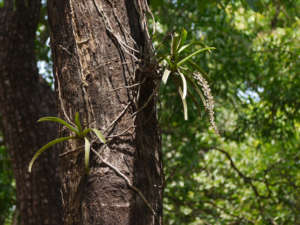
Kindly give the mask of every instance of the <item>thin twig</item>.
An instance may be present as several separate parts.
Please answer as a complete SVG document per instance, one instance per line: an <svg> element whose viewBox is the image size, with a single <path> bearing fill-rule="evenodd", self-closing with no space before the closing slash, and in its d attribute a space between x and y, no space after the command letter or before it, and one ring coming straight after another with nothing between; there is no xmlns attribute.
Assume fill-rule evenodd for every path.
<svg viewBox="0 0 300 225"><path fill-rule="evenodd" d="M129 106L131 103L131 102L126 105L126 106L116 118L105 128L104 133L112 126L121 118L126 111Z"/></svg>
<svg viewBox="0 0 300 225"><path fill-rule="evenodd" d="M117 56L116 58L112 58L110 59L106 62L104 62L98 65L91 70L90 71L91 73L97 71L98 69L107 65L119 62L119 58ZM129 64L132 62L123 62L120 64L124 65Z"/></svg>
<svg viewBox="0 0 300 225"><path fill-rule="evenodd" d="M103 8L101 4L99 7L95 0L93 0L94 5L100 17L102 17L105 25L106 30L108 31L117 42L119 45L124 51L125 52L131 56L135 59L138 60L135 55L128 51L128 49L138 53L139 51L133 48L122 41L118 35L114 33L112 27L108 18L105 14L103 10Z"/></svg>
<svg viewBox="0 0 300 225"><path fill-rule="evenodd" d="M238 169L233 160L228 152L222 149L215 147L216 148L212 148L212 150L216 150L224 154L230 162L231 167L233 168L244 181L247 184L249 184L256 196L263 199L267 199L270 198L272 193L271 193L269 188L266 189L268 189L268 193L265 197L265 195L261 195L257 189L257 187L253 184L253 180L256 180L256 179L249 177L244 174ZM265 183L262 181L258 180L259 181Z"/></svg>
<svg viewBox="0 0 300 225"><path fill-rule="evenodd" d="M74 149L60 154L59 157L63 157L67 155L71 154L81 149L83 149L84 146L79 146L79 147Z"/></svg>
<svg viewBox="0 0 300 225"><path fill-rule="evenodd" d="M132 116L135 116L136 115L146 107L147 107L147 106L151 100L154 96L158 89L160 85L160 84L159 82L147 100L144 105L137 110L137 111L132 114Z"/></svg>
<svg viewBox="0 0 300 225"><path fill-rule="evenodd" d="M135 87L143 84L144 82L145 84L145 78L142 82L131 85L125 86L127 85L120 87L118 87L114 89L110 90L110 92L112 92L120 89L127 88L127 89Z"/></svg>
<svg viewBox="0 0 300 225"><path fill-rule="evenodd" d="M75 125L71 120L67 114L64 106L64 102L62 98L61 91L60 81L57 74L56 73L58 88L58 94L60 101L60 105L62 110L65 117L68 121L70 124Z"/></svg>
<svg viewBox="0 0 300 225"><path fill-rule="evenodd" d="M132 126L122 131L121 133L114 135L107 136L106 138L111 138L118 137L123 135L129 130L136 127L137 126Z"/></svg>
<svg viewBox="0 0 300 225"><path fill-rule="evenodd" d="M57 46L62 49L64 51L69 55L72 56L72 53L66 48L60 44Z"/></svg>
<svg viewBox="0 0 300 225"><path fill-rule="evenodd" d="M152 36L154 36L156 32L157 28L156 27L156 23L155 18L146 0L144 3L147 11L150 15L153 21L153 27Z"/></svg>
<svg viewBox="0 0 300 225"><path fill-rule="evenodd" d="M129 35L128 36L134 44L135 45L136 45L136 41L133 39L131 34L125 29L120 20L115 11L116 8L114 4L108 0L105 1L108 2L112 9L114 17L118 24L120 28L121 33L122 32L125 39L126 44L128 43L126 39L126 35L125 34Z"/></svg>
<svg viewBox="0 0 300 225"><path fill-rule="evenodd" d="M147 206L151 211L153 215L157 215L156 214L150 203L147 200L141 191L136 187L132 184L128 177L121 172L120 171L120 170L108 162L103 159L99 153L92 148L91 149L98 157L102 162L110 168L121 177L125 180L128 186L138 194L145 203Z"/></svg>

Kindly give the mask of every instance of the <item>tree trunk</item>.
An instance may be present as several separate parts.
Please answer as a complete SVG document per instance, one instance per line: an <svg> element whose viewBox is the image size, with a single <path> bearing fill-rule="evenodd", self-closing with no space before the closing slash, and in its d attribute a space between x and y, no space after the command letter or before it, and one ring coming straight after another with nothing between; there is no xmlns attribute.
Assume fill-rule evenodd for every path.
<svg viewBox="0 0 300 225"><path fill-rule="evenodd" d="M43 145L56 136L57 131L56 127L50 124L37 124L36 120L42 116L56 114L55 98L49 86L38 75L34 50L34 46L35 34L39 18L40 2L35 0L28 1L16 0L14 6L14 1L5 0L4 7L0 9L0 113L2 117L4 135L5 141L12 163L14 174L16 180L17 200L17 207L19 214L19 225L27 225L62 224L60 212L61 208L59 185L59 177L56 175L57 153L49 151L40 158L35 166L32 175L27 172L29 162L36 151Z"/></svg>
<svg viewBox="0 0 300 225"><path fill-rule="evenodd" d="M89 137L92 142L91 148L101 155L91 153L89 174L84 173L83 144L80 140L69 141L65 146L60 165L63 188L64 216L64 225L79 224L88 225L114 225L118 224L127 225L156 225L161 224L162 210L162 184L163 180L160 149L160 139L156 116L155 101L158 84L156 80L157 76L152 63L151 45L145 25L145 14L148 8L145 0L49 0L48 5L51 34L51 43L53 56L57 95L59 100L59 112L61 117L68 121L72 121L76 112L80 113L81 120L85 127L97 128L103 132L109 142L103 146L93 135ZM71 135L65 130L61 131L62 136Z"/></svg>

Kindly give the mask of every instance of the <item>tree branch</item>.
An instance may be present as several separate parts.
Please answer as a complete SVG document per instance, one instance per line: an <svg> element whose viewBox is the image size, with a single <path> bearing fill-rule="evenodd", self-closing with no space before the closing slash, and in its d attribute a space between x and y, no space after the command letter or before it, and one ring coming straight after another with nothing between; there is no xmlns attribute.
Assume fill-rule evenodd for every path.
<svg viewBox="0 0 300 225"><path fill-rule="evenodd" d="M263 199L267 199L270 198L272 193L269 187L268 186L268 181L266 184L266 178L264 181L254 178L249 177L247 176L238 169L233 160L230 154L226 151L222 149L215 147L210 149L215 150L216 150L224 154L230 162L231 167L236 171L239 176L243 179L245 183L250 185L252 189L256 196ZM268 192L269 193L265 196L260 194L259 193L256 187L253 183L253 181L258 181L263 183L266 185Z"/></svg>

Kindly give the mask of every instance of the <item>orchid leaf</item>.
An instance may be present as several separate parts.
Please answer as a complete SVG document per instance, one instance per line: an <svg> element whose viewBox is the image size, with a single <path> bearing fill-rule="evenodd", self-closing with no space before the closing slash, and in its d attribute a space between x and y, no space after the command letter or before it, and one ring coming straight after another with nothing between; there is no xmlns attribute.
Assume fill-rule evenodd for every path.
<svg viewBox="0 0 300 225"><path fill-rule="evenodd" d="M79 113L77 111L75 114L75 123L80 133L82 130L82 128L79 117Z"/></svg>
<svg viewBox="0 0 300 225"><path fill-rule="evenodd" d="M202 114L202 109L200 104L197 100L197 99L194 95L189 89L188 92L188 93L191 98L191 99L194 103L197 108L200 118Z"/></svg>
<svg viewBox="0 0 300 225"><path fill-rule="evenodd" d="M186 57L177 63L177 65L178 67L190 59L194 56L195 56L200 53L204 51L209 51L215 49L214 47L205 47L207 48L203 48L196 51Z"/></svg>
<svg viewBox="0 0 300 225"><path fill-rule="evenodd" d="M193 88L197 93L201 99L203 103L203 104L206 108L206 101L204 96L202 92L197 84L193 78L192 78L188 75L186 75L187 80L192 84Z"/></svg>
<svg viewBox="0 0 300 225"><path fill-rule="evenodd" d="M195 47L199 45L203 47L204 47L202 42L194 40L195 41L191 41L190 43L183 45L179 48L178 53L180 53L186 49L192 46Z"/></svg>
<svg viewBox="0 0 300 225"><path fill-rule="evenodd" d="M44 152L46 150L56 144L66 141L70 139L73 139L77 137L73 136L70 136L68 137L61 137L53 140L48 143L39 149L35 154L29 164L28 171L31 172L33 164L40 154Z"/></svg>
<svg viewBox="0 0 300 225"><path fill-rule="evenodd" d="M194 43L191 43L181 46L179 50L178 49L178 53L180 53L186 49L194 45Z"/></svg>
<svg viewBox="0 0 300 225"><path fill-rule="evenodd" d="M103 134L98 130L94 128L92 128L92 130L101 142L105 144L106 142L106 140Z"/></svg>
<svg viewBox="0 0 300 225"><path fill-rule="evenodd" d="M185 76L179 71L178 72L179 76L180 75L182 81L183 87L183 96L182 94L183 99L185 99L187 94L187 84Z"/></svg>
<svg viewBox="0 0 300 225"><path fill-rule="evenodd" d="M185 98L183 98L183 93L181 87L178 87L178 91L180 95L182 101L184 113L184 120L188 120L188 114L187 103Z"/></svg>
<svg viewBox="0 0 300 225"><path fill-rule="evenodd" d="M180 43L180 38L177 34L173 34L172 38L171 47L171 55L175 56L177 53L178 47Z"/></svg>
<svg viewBox="0 0 300 225"><path fill-rule="evenodd" d="M86 137L84 138L85 142L85 167L87 174L89 171L89 166L90 150L90 146L91 146L89 141Z"/></svg>
<svg viewBox="0 0 300 225"><path fill-rule="evenodd" d="M192 66L190 67L192 67L199 72L204 75L207 76L207 74L204 69L203 69L197 64L193 61L192 60L188 60L188 64Z"/></svg>
<svg viewBox="0 0 300 225"><path fill-rule="evenodd" d="M65 121L57 117L43 117L39 119L38 122L46 122L44 121L56 122L62 124L64 126L65 126L78 135L79 135L79 130Z"/></svg>
<svg viewBox="0 0 300 225"><path fill-rule="evenodd" d="M82 133L82 137L85 137L88 133L92 131L92 129L91 128L87 128L83 130Z"/></svg>
<svg viewBox="0 0 300 225"><path fill-rule="evenodd" d="M182 29L180 39L180 46L179 44L178 48L185 43L187 36L187 32L183 27Z"/></svg>
<svg viewBox="0 0 300 225"><path fill-rule="evenodd" d="M164 84L166 84L169 76L171 73L171 71L167 69L166 68L162 77L162 80Z"/></svg>

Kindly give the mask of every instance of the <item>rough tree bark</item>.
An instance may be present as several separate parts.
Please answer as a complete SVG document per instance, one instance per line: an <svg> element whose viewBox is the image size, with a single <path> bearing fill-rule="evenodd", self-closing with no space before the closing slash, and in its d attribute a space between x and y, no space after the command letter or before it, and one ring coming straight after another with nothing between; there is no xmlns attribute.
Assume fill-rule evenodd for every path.
<svg viewBox="0 0 300 225"><path fill-rule="evenodd" d="M104 146L92 136L92 149L99 153L101 158L92 152L90 162L90 173L85 175L83 161L83 142L74 140L67 143L63 151L60 165L63 190L64 224L114 225L118 224L127 225L156 225L161 224L162 210L162 183L163 179L160 150L160 137L158 133L155 105L155 92L158 86L157 75L153 67L150 41L147 34L145 13L148 9L145 0L48 0L48 10L51 32L51 43L53 56L57 95L59 102L59 113L65 120L72 121L75 113L79 112L85 127L92 127L101 130L109 141ZM124 177L120 176L120 172L125 175L134 186L130 186ZM65 130L61 130L61 136L71 135ZM103 159L113 165L114 169L101 159Z"/></svg>
<svg viewBox="0 0 300 225"><path fill-rule="evenodd" d="M5 141L12 162L14 174L16 180L17 200L17 209L19 212L19 225L40 225L53 224L57 225L62 224L60 193L59 190L59 177L56 175L57 153L50 151L40 158L35 166L32 175L27 172L28 165L36 150L55 136L58 128L50 124L37 124L36 120L42 116L56 114L56 107L54 94L46 83L40 78L37 70L34 49L35 34L39 20L40 4L40 0L29 0L31 1L18 0L14 1L6 0L3 8L0 8L0 113L2 118Z"/></svg>

